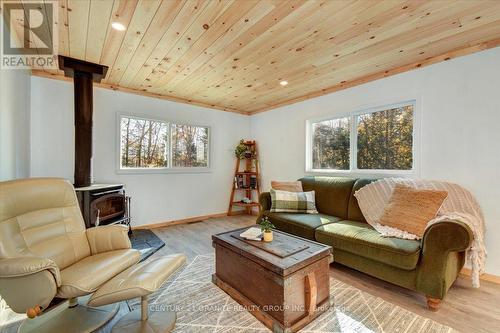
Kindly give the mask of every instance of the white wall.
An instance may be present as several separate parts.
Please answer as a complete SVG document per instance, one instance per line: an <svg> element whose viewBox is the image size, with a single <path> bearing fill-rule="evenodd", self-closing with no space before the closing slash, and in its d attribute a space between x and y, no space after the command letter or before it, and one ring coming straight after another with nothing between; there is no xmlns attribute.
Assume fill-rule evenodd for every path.
<svg viewBox="0 0 500 333"><path fill-rule="evenodd" d="M421 105L421 145L420 174L421 178L444 180L459 183L474 193L484 211L486 222L486 244L488 251L487 272L500 276L500 69L500 47L383 79L253 116L251 120L251 136L259 142L263 187L268 188L271 180L293 180L305 175L305 123L307 119L328 115L335 115L368 107L398 102L410 98L419 98Z"/></svg>
<svg viewBox="0 0 500 333"><path fill-rule="evenodd" d="M162 100L103 89L94 88L93 170L95 182L113 183L117 182L124 183L128 192L132 197L133 225L149 224L211 214L223 213L227 210L234 169L233 149L240 139L249 137L250 118L246 116ZM186 174L117 174L117 112L135 114L182 123L191 123L211 126L211 173ZM31 111L32 115L32 176L57 176L73 180L74 149L73 98L73 87L70 83L36 77L32 77Z"/></svg>
<svg viewBox="0 0 500 333"><path fill-rule="evenodd" d="M30 151L30 79L30 74L27 70L15 69L0 69L0 180L29 177Z"/></svg>
<svg viewBox="0 0 500 333"><path fill-rule="evenodd" d="M2 68L0 63L0 181L29 176L30 162L30 80L30 74L28 70L14 69L6 69ZM3 29L8 31L2 16L0 20ZM19 43L18 39L14 40Z"/></svg>
<svg viewBox="0 0 500 333"><path fill-rule="evenodd" d="M222 212L226 211L231 185L234 159L232 153L234 146L240 138L250 137L257 140L259 147L263 187L267 189L271 179L292 180L305 175L305 121L311 118L342 113L362 108L401 101L410 98L418 98L421 106L421 146L419 176L428 179L439 179L459 183L473 192L484 209L487 225L486 242L488 253L487 272L500 276L500 150L497 146L500 140L500 48L490 50L394 76L250 117L155 99L95 88L94 103L94 176L97 182L124 182L133 199L134 225L153 223ZM212 127L212 174L158 174L124 175L116 173L116 115L119 111L170 119L176 121L208 125ZM61 176L71 180L73 176L73 88L69 83L33 77L31 81L31 144L31 176Z"/></svg>

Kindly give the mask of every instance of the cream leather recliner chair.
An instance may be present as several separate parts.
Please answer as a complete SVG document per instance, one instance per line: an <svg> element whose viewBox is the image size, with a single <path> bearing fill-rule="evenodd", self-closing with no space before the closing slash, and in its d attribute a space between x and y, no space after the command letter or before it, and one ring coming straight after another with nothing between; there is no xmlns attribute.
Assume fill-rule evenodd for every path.
<svg viewBox="0 0 500 333"><path fill-rule="evenodd" d="M45 310L54 298L70 299L69 306L76 305L75 298L93 293L103 284L140 260L140 252L131 248L131 244L127 234L129 228L120 225L104 226L86 229L82 217L73 186L66 180L54 178L31 178L0 183L0 295L14 312L21 313Z"/></svg>

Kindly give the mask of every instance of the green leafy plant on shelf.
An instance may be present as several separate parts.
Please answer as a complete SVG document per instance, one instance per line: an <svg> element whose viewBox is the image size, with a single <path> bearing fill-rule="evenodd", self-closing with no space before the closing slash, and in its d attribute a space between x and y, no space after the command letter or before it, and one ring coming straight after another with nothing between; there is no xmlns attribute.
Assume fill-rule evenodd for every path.
<svg viewBox="0 0 500 333"><path fill-rule="evenodd" d="M244 139L241 139L239 143L236 147L234 153L237 158L241 159L245 158L245 154L247 151L247 147L245 144L245 143Z"/></svg>

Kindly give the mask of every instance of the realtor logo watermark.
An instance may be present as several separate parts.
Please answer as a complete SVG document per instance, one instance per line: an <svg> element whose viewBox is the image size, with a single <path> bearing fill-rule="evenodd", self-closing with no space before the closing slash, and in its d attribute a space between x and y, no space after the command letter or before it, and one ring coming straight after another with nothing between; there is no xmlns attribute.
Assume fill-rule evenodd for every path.
<svg viewBox="0 0 500 333"><path fill-rule="evenodd" d="M1 33L2 38L1 45L1 60L0 64L1 69L57 69L57 60L56 62L58 40L57 13L58 9L57 0L29 0L21 2L17 0L1 0L1 7L2 16Z"/></svg>

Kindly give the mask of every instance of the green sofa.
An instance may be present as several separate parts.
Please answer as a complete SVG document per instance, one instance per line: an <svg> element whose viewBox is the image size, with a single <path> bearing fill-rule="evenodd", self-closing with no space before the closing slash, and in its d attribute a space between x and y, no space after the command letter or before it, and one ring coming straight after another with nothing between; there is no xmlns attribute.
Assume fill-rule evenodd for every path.
<svg viewBox="0 0 500 333"><path fill-rule="evenodd" d="M261 210L259 218L267 215L277 229L282 231L313 240L332 246L335 263L336 262L397 285L426 294L428 309L437 310L441 301L457 277L464 264L466 251L472 239L472 232L468 226L458 221L445 221L437 223L427 228L422 240L411 240L383 237L367 223L354 196L354 192L374 180L337 177L306 177L301 179L304 191L315 191L318 214L270 213L271 201L270 192L262 193L260 197Z"/></svg>

